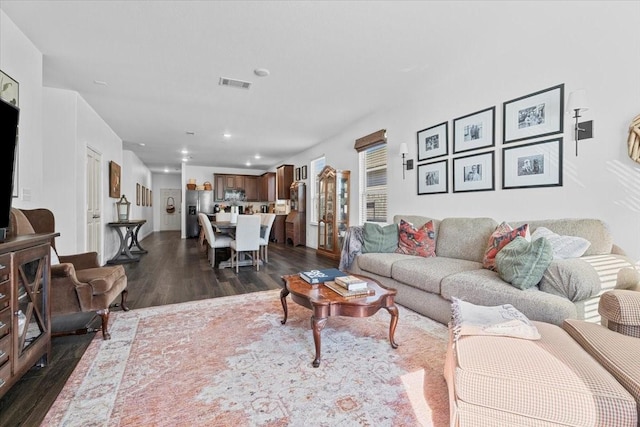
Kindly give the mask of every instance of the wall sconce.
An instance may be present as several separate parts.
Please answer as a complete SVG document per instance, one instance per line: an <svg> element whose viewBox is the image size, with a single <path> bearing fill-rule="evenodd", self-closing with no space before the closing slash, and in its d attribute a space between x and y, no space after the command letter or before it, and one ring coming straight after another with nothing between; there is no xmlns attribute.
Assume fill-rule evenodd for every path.
<svg viewBox="0 0 640 427"><path fill-rule="evenodd" d="M579 123L578 120L581 116L580 111L587 111L589 108L586 94L586 90L582 89L570 92L567 105L567 112L572 113L575 120L574 133L574 137L576 149L576 156L578 156L578 141L581 140L591 138L593 137L593 121L590 121Z"/></svg>
<svg viewBox="0 0 640 427"><path fill-rule="evenodd" d="M127 200L125 195L123 194L120 200L116 203L118 222L124 222L129 221L130 207L131 203Z"/></svg>
<svg viewBox="0 0 640 427"><path fill-rule="evenodd" d="M405 161L405 156L409 154L409 152L408 147L406 143L401 143L400 148L400 153L399 153L402 157L402 161L403 179L405 179L405 170L412 170L413 168L413 159L406 159Z"/></svg>

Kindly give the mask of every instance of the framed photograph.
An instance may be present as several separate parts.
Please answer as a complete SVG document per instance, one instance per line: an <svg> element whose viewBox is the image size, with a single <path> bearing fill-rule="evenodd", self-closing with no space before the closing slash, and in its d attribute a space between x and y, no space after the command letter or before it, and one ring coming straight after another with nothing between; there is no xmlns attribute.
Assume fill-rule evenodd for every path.
<svg viewBox="0 0 640 427"><path fill-rule="evenodd" d="M418 162L446 155L448 154L448 122L445 122L438 125L427 128L417 132L418 158Z"/></svg>
<svg viewBox="0 0 640 427"><path fill-rule="evenodd" d="M301 169L301 178L302 180L306 180L307 178L307 165L303 165Z"/></svg>
<svg viewBox="0 0 640 427"><path fill-rule="evenodd" d="M419 164L417 176L418 176L418 195L430 194L447 193L448 191L448 160L443 160L441 161L423 164Z"/></svg>
<svg viewBox="0 0 640 427"><path fill-rule="evenodd" d="M139 206L140 206L140 194L141 190L140 185L139 183L136 183L136 205Z"/></svg>
<svg viewBox="0 0 640 427"><path fill-rule="evenodd" d="M495 106L487 109L458 118L453 120L453 154L457 153L487 147L495 146Z"/></svg>
<svg viewBox="0 0 640 427"><path fill-rule="evenodd" d="M564 83L556 86L505 102L503 106L503 132L504 144L528 139L556 134L563 132L564 100Z"/></svg>
<svg viewBox="0 0 640 427"><path fill-rule="evenodd" d="M502 169L503 189L518 188L562 186L562 166L563 138L554 139L531 143L515 147L503 148L503 162Z"/></svg>
<svg viewBox="0 0 640 427"><path fill-rule="evenodd" d="M18 82L0 70L0 99L1 99L19 108L19 86Z"/></svg>
<svg viewBox="0 0 640 427"><path fill-rule="evenodd" d="M143 186L141 186L141 200L142 206L146 206L146 188Z"/></svg>
<svg viewBox="0 0 640 427"><path fill-rule="evenodd" d="M121 168L118 164L113 161L110 161L109 166L109 197L114 198L120 198L121 173Z"/></svg>
<svg viewBox="0 0 640 427"><path fill-rule="evenodd" d="M465 156L453 159L453 192L487 191L491 191L495 189L495 175L494 171L495 155L495 151L485 153Z"/></svg>
<svg viewBox="0 0 640 427"><path fill-rule="evenodd" d="M145 198L146 203L145 206L150 206L150 189L148 188L145 189L146 193Z"/></svg>
<svg viewBox="0 0 640 427"><path fill-rule="evenodd" d="M149 190L149 205L150 207L153 206L152 203L152 190Z"/></svg>
<svg viewBox="0 0 640 427"><path fill-rule="evenodd" d="M295 168L295 181L299 181L301 176L301 171L299 167L297 168Z"/></svg>

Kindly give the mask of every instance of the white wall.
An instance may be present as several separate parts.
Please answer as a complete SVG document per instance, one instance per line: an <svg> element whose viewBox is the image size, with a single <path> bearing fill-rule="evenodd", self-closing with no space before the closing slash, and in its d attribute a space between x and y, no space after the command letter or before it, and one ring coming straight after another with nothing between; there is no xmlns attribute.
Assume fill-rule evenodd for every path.
<svg viewBox="0 0 640 427"><path fill-rule="evenodd" d="M445 80L434 83L428 90L399 105L390 105L386 111L380 111L343 130L320 145L285 161L299 166L324 153L330 166L352 171L351 194L358 194L358 157L353 148L354 140L382 128L387 129L389 156L389 218L398 213L422 214L439 218L450 216L487 216L502 220L578 217L602 218L609 226L616 242L634 259L640 260L640 165L631 161L625 150L629 123L640 111L640 39L633 26L622 24L640 13L640 2L612 3L610 7L603 7L602 3L580 2L580 19L576 20L574 2L559 5L548 24L535 33L523 23L519 34L503 34L503 37L522 37L521 49L505 52L500 63L475 63L465 70L452 70ZM565 98L575 89L586 88L591 107L580 120L594 120L594 139L580 141L579 157L575 156L572 118L565 114L563 187L502 190L502 103L506 101L561 83L565 83ZM451 138L453 119L496 105L496 145L495 192L452 193L451 182L452 154L446 157L449 161L449 194L417 196L417 170L408 171L403 181L399 145L405 141L410 147L410 157L417 161L415 132L449 120L449 154L453 151ZM316 246L315 227L309 227L308 246ZM358 222L358 212L352 204L350 220L353 225ZM528 12L542 14L550 12L541 8Z"/></svg>
<svg viewBox="0 0 640 427"><path fill-rule="evenodd" d="M130 217L133 219L145 219L147 222L140 228L138 237L140 241L154 230L154 225L153 206L141 206L136 205L136 183L149 189L153 189L152 173L132 151L124 150L123 155L121 185L121 194L125 194L127 199L131 203L130 210ZM153 192L152 197L152 204L157 206L157 201L159 197L159 193ZM112 199L114 206L115 206L116 199ZM116 214L114 207L113 212L114 218ZM114 234L113 238L117 239L117 235Z"/></svg>
<svg viewBox="0 0 640 427"><path fill-rule="evenodd" d="M13 199L13 206L17 208L33 209L39 207L44 193L42 188L43 178L42 125L42 55L25 35L15 25L1 9L0 12L0 68L19 83L19 101L20 113L19 130L18 183L19 197ZM31 197L24 198L22 193L28 193Z"/></svg>

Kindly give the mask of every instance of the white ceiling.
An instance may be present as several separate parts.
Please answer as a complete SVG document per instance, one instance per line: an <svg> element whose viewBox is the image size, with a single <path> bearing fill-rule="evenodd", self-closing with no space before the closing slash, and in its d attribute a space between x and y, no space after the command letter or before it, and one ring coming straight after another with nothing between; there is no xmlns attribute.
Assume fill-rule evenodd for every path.
<svg viewBox="0 0 640 427"><path fill-rule="evenodd" d="M123 147L134 152L152 171L179 170L183 148L189 149L189 164L204 166L243 167L250 160L252 169L269 169L291 156L321 142L370 114L422 96L428 103L428 88L451 81L451 75L470 73L468 68L492 64L507 51L518 48L519 36L534 33L543 38L545 26L564 25L554 20L551 3L517 2L281 1L14 1L0 0L0 6L44 55L44 86L76 90L125 142ZM218 86L220 76L253 82L250 90ZM260 78L253 73L255 68L267 68L272 75Z"/></svg>

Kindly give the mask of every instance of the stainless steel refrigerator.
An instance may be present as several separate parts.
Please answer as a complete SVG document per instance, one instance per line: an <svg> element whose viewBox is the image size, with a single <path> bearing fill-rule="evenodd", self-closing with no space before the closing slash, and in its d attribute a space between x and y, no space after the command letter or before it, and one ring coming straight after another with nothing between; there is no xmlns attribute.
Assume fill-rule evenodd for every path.
<svg viewBox="0 0 640 427"><path fill-rule="evenodd" d="M186 193L186 233L187 237L197 237L199 234L199 227L197 218L197 214L201 212L207 214L214 214L214 199L212 190L205 190L201 191L197 190L187 190Z"/></svg>

